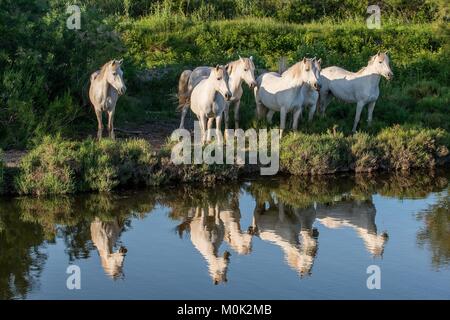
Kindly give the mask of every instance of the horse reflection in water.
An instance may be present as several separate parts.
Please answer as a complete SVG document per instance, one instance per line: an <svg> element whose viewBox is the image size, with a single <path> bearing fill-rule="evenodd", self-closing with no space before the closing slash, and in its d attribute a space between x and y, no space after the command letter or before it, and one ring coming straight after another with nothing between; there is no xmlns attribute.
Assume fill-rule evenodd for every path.
<svg viewBox="0 0 450 320"><path fill-rule="evenodd" d="M277 245L282 249L287 264L302 277L306 276L311 274L313 265L318 249L318 240L319 232L312 226L317 219L324 227L332 229L344 227L350 227L356 230L357 234L364 242L367 251L375 257L382 256L388 236L385 232L378 234L375 222L376 210L371 200L362 201L348 200L344 198L338 201L325 204L314 204L304 209L294 208L276 200L276 196L272 195L267 202L258 201L254 212L253 225L256 234L263 240Z"/></svg>
<svg viewBox="0 0 450 320"><path fill-rule="evenodd" d="M191 241L196 249L197 249L207 262L210 276L215 284L227 282L227 272L231 254L225 250L222 255L218 253L224 239L234 251L239 254L247 254L251 252L252 233L246 232L242 232L240 225L240 214L238 202L238 195L232 194L228 199L214 203L209 203L205 206L192 208L188 210L188 214L184 222L177 227L178 231L181 237L184 231L189 231Z"/></svg>
<svg viewBox="0 0 450 320"><path fill-rule="evenodd" d="M261 239L275 244L281 248L284 253L285 259L288 264L292 269L296 270L301 277L311 274L312 267L316 256L318 246L317 242L318 232L313 226L315 218L315 214L314 210L308 209L306 210L292 209L280 202L276 203L273 199L270 199L267 209L265 203L258 203L256 206L253 219L253 228L255 232Z"/></svg>
<svg viewBox="0 0 450 320"><path fill-rule="evenodd" d="M335 229L345 227L349 227L353 228L364 242L367 251L375 257L383 256L384 247L388 237L386 232L379 234L377 232L377 228L375 223L376 209L371 200L362 201L348 200L341 201L331 204L321 204L317 205L317 220L324 226L331 229Z"/></svg>
<svg viewBox="0 0 450 320"><path fill-rule="evenodd" d="M116 279L123 275L123 267L124 259L127 249L121 246L117 251L113 252L113 249L124 226L119 223L118 218L111 221L104 222L97 218L91 223L90 228L92 241L98 251L101 261L102 266L106 274L110 276L111 278Z"/></svg>

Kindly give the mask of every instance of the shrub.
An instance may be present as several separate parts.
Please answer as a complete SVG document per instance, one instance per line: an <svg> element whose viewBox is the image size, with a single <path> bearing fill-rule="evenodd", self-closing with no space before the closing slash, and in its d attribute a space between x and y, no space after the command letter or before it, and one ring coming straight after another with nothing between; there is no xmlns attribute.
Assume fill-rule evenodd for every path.
<svg viewBox="0 0 450 320"><path fill-rule="evenodd" d="M378 170L380 165L381 159L381 153L380 149L378 145L378 141L372 136L366 133L358 133L350 138L351 142L351 151L354 163L353 168L355 172L370 172Z"/></svg>
<svg viewBox="0 0 450 320"><path fill-rule="evenodd" d="M314 174L325 174L348 170L351 160L349 143L342 133L333 134L330 132L323 134L316 134L308 135L300 133L292 133L283 138L281 143L280 158L281 169L295 175Z"/></svg>
<svg viewBox="0 0 450 320"><path fill-rule="evenodd" d="M153 184L153 170L157 161L148 142L141 140L134 140L114 141L107 139L97 142L91 139L80 142L66 141L59 137L53 138L47 137L22 160L20 166L20 174L16 179L16 183L19 193L40 195L45 194L60 194L73 193L77 191L110 191L120 185L136 185L141 184L148 185Z"/></svg>
<svg viewBox="0 0 450 320"><path fill-rule="evenodd" d="M385 167L395 170L408 170L414 168L432 168L436 166L436 161L441 158L445 157L449 154L450 140L449 134L443 130L439 129L431 129L405 128L397 125L393 127L382 130L377 137L383 156L382 160Z"/></svg>

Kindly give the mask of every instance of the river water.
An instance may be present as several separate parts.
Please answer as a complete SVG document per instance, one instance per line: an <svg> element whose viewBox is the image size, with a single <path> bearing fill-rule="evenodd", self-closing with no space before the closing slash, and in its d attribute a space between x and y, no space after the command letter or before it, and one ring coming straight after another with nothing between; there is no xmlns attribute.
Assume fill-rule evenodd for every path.
<svg viewBox="0 0 450 320"><path fill-rule="evenodd" d="M409 176L396 175L380 176L349 176L313 178L283 177L245 180L239 183L229 183L208 188L180 185L170 188L118 192L113 194L90 194L68 197L0 199L0 298L5 299L390 299L450 299L450 200L449 175L444 173L419 173Z"/></svg>

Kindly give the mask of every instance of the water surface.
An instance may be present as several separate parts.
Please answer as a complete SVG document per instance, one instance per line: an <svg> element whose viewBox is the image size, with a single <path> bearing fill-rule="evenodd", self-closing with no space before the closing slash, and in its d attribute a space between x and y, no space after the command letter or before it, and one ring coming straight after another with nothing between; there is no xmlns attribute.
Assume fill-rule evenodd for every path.
<svg viewBox="0 0 450 320"><path fill-rule="evenodd" d="M94 194L71 197L0 199L0 298L5 299L349 299L450 299L450 192L447 174L425 173L407 177L396 175L375 177L273 178L259 179L207 188L183 186L154 190L119 192L115 194ZM69 290L66 285L68 265L77 265L81 271L81 290ZM368 290L367 285L367 267L377 264L381 271L381 289Z"/></svg>

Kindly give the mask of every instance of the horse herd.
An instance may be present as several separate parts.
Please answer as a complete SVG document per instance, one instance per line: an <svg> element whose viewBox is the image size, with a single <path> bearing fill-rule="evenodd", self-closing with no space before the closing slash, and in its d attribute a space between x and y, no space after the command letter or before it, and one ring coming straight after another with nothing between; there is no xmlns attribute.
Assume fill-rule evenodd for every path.
<svg viewBox="0 0 450 320"><path fill-rule="evenodd" d="M333 97L345 102L357 104L353 128L353 132L356 131L364 105L368 105L368 123L371 125L375 104L379 96L379 84L381 77L391 80L393 76L387 52L379 52L370 58L367 65L355 73L336 66L321 69L321 59L311 58L304 58L287 69L277 72L265 72L255 79L255 65L252 57L246 58L242 57L225 65L218 65L214 67L201 66L193 70L184 70L179 78L178 89L179 110L181 111L181 119L180 128L184 128L185 117L189 108L196 114L200 123L203 143L211 140L211 129L216 121L217 137L221 137L220 130L224 119L224 127L228 130L230 106L234 106L235 129L239 129L239 114L240 104L243 93L242 83L245 82L254 91L257 118L261 119L265 117L270 124L275 112L280 112L280 123L281 135L286 127L286 118L288 113L293 113L293 129L297 130L299 118L305 108L309 107L309 121L312 120L318 106L321 113L325 115L325 110ZM114 130L113 121L116 103L119 96L125 93L126 89L121 68L122 61L112 60L91 75L89 95L98 119L98 139L102 137L103 126L102 121L102 111L108 114L108 126L109 136L114 139Z"/></svg>

